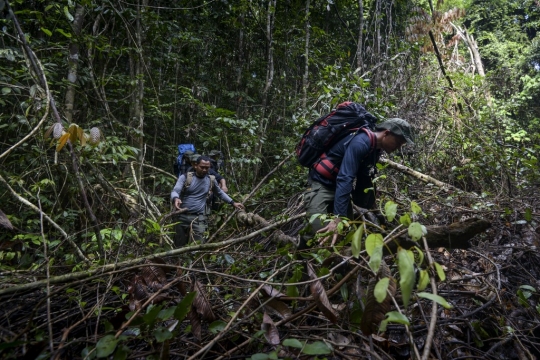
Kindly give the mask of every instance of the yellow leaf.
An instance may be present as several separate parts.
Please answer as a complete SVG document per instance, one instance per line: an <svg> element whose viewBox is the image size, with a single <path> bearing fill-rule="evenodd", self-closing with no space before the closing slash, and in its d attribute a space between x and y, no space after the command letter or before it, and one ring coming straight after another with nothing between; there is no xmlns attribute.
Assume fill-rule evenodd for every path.
<svg viewBox="0 0 540 360"><path fill-rule="evenodd" d="M78 134L78 129L79 129L78 125L74 124L71 124L68 129L68 133L70 134L70 140L72 144L75 144L77 140Z"/></svg>
<svg viewBox="0 0 540 360"><path fill-rule="evenodd" d="M77 136L79 140L80 141L82 146L84 146L83 141L85 141L83 128L79 127L77 129Z"/></svg>
<svg viewBox="0 0 540 360"><path fill-rule="evenodd" d="M70 134L68 133L64 133L60 138L57 145L56 151L59 152L64 147L66 143L69 139L70 138Z"/></svg>

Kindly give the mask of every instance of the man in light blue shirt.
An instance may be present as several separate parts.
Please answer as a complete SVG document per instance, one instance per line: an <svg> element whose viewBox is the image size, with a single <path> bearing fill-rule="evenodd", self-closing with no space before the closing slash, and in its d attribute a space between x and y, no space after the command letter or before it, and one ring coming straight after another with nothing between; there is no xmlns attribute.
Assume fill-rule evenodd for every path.
<svg viewBox="0 0 540 360"><path fill-rule="evenodd" d="M225 202L240 210L244 210L244 205L235 201L222 191L214 177L210 177L208 173L211 165L209 156L200 156L194 163L193 172L180 175L171 193L171 200L175 208L179 210L187 209L175 218L175 222L179 222L175 227L175 246L180 247L186 245L192 236L193 240L204 242L205 238L204 236L208 229L208 217L210 210L208 203L214 193Z"/></svg>

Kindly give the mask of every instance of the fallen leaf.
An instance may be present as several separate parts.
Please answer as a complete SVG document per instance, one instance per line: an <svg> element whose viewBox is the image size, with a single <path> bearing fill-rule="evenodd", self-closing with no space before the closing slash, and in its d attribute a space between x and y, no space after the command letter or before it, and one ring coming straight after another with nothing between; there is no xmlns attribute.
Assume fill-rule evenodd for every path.
<svg viewBox="0 0 540 360"><path fill-rule="evenodd" d="M283 302L276 299L272 299L267 303L265 305L265 310L269 311L277 315L283 319L290 318L288 317L292 316L292 312L290 308Z"/></svg>
<svg viewBox="0 0 540 360"><path fill-rule="evenodd" d="M197 293L193 302L193 305L196 310L198 314L200 314L203 319L209 322L213 322L216 318L212 310L211 304L210 304L205 295L204 287L199 281L195 280L193 287L193 291L196 291Z"/></svg>
<svg viewBox="0 0 540 360"><path fill-rule="evenodd" d="M264 331L264 335L268 343L272 345L279 345L280 343L279 333L276 326L275 325L269 315L265 312L263 316L263 321L261 325L261 329Z"/></svg>
<svg viewBox="0 0 540 360"><path fill-rule="evenodd" d="M327 317L329 321L335 324L337 321L337 316L333 309L331 304L328 298L325 290L321 282L318 280L311 283L310 288L312 295L320 311ZM310 263L307 264L308 274L311 279L317 279L317 276Z"/></svg>

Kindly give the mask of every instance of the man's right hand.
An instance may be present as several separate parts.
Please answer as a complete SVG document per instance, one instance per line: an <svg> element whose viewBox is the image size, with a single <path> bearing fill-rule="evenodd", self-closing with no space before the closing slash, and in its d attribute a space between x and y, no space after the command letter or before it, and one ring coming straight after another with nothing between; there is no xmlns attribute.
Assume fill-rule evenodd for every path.
<svg viewBox="0 0 540 360"><path fill-rule="evenodd" d="M174 201L174 205L176 209L180 210L181 209L180 205L181 207L182 201L179 199L181 198L175 198Z"/></svg>
<svg viewBox="0 0 540 360"><path fill-rule="evenodd" d="M317 231L317 233L332 233L331 235L324 237L319 240L319 245L321 245L328 241L331 237L332 241L330 246L334 246L334 245L341 236L338 231L338 225L341 221L341 219L337 217L331 221L324 227Z"/></svg>

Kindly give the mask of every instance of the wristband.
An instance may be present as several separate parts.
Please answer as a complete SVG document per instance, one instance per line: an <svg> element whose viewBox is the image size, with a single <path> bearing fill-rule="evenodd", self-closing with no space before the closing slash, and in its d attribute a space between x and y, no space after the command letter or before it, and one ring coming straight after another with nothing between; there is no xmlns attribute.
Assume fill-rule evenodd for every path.
<svg viewBox="0 0 540 360"><path fill-rule="evenodd" d="M235 201L231 199L230 203L229 204L234 206Z"/></svg>

